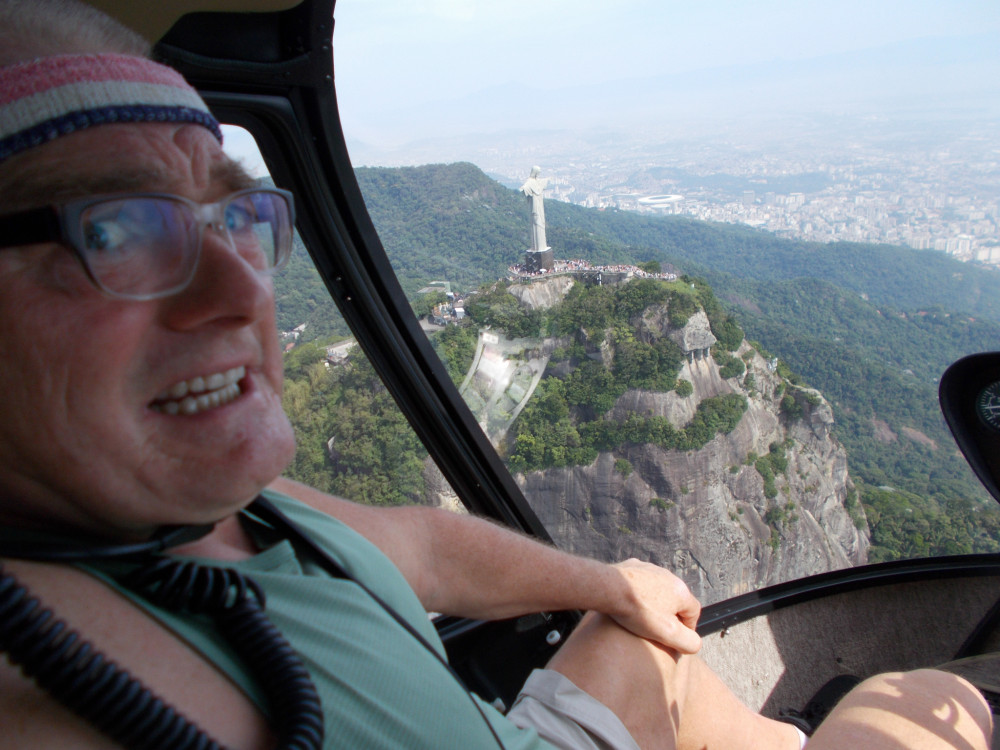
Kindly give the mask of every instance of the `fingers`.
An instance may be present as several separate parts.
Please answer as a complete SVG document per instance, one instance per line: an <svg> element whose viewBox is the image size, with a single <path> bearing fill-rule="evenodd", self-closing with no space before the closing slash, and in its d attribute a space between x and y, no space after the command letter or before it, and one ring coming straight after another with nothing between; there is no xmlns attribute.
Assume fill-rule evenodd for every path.
<svg viewBox="0 0 1000 750"><path fill-rule="evenodd" d="M700 650L702 643L702 639L694 629L677 621L672 630L670 636L668 645L677 651L684 654L695 654Z"/></svg>
<svg viewBox="0 0 1000 750"><path fill-rule="evenodd" d="M701 649L701 639L695 630L701 612L701 605L681 579L666 569L633 559L616 564L629 582L635 609L626 615L615 617L619 624L637 635L652 640L684 654L693 654Z"/></svg>
<svg viewBox="0 0 1000 750"><path fill-rule="evenodd" d="M694 629L697 625L701 611L701 605L697 598L692 594L686 584L678 577L672 574L671 575L674 579L678 599L682 602L678 610L678 618L689 628Z"/></svg>

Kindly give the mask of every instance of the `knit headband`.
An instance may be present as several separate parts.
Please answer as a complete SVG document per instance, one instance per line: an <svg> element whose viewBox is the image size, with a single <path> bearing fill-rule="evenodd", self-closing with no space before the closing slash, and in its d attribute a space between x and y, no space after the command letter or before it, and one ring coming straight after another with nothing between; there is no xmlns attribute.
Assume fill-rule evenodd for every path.
<svg viewBox="0 0 1000 750"><path fill-rule="evenodd" d="M192 123L207 127L221 143L222 137L220 126L194 88L175 70L145 58L115 54L53 56L0 68L0 163L18 153L76 131L105 124L151 122Z"/></svg>

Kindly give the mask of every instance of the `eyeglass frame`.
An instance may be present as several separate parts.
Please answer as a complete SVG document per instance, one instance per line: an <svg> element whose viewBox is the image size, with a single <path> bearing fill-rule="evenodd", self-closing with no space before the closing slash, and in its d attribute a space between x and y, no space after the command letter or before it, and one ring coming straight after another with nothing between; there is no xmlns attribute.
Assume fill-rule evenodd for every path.
<svg viewBox="0 0 1000 750"><path fill-rule="evenodd" d="M282 269L291 255L295 222L294 196L291 192L280 188L252 187L236 191L214 202L203 203L170 193L138 192L92 195L0 216L0 250L50 242L63 246L78 260L91 282L100 292L112 298L134 301L147 301L171 296L185 290L194 278L200 262L203 239L206 228L218 228L215 221L205 223L206 210L215 210L215 216L224 216L223 209L240 196L255 193L271 193L283 198L288 209L289 231L288 247L275 254L277 262L258 272L271 275ZM167 289L141 294L129 294L109 289L99 280L87 261L86 252L78 246L75 236L82 232L82 226L71 230L70 223L79 220L86 209L97 204L130 198L150 198L167 199L187 206L193 210L198 233L193 262L189 274L181 283Z"/></svg>

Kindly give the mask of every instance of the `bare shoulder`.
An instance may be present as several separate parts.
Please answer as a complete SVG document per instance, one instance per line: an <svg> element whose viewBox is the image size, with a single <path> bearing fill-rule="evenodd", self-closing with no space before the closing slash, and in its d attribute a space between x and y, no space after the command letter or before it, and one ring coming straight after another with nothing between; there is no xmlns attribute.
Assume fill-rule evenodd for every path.
<svg viewBox="0 0 1000 750"><path fill-rule="evenodd" d="M46 607L115 663L122 667L200 727L228 747L268 748L271 739L264 719L242 691L211 664L125 598L85 572L64 566L4 560L2 565ZM0 748L49 747L110 748L118 746L68 710L23 675L5 656L0 663Z"/></svg>

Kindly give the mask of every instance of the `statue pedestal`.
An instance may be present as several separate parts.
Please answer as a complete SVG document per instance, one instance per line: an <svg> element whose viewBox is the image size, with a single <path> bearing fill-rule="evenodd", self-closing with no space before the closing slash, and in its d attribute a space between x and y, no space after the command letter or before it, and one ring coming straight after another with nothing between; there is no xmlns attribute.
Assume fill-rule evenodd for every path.
<svg viewBox="0 0 1000 750"><path fill-rule="evenodd" d="M554 264L553 250L548 246L544 251L538 251L530 250L525 253L524 260L524 266L526 271L530 273L535 273L545 271L549 272L553 270Z"/></svg>

